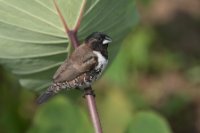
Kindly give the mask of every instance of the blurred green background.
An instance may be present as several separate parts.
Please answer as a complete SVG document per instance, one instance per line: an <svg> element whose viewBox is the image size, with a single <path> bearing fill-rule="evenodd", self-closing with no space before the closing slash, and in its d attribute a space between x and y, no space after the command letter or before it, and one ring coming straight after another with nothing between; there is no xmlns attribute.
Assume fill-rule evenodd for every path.
<svg viewBox="0 0 200 133"><path fill-rule="evenodd" d="M138 0L136 4L140 17L140 22L124 40L120 51L115 60L102 77L93 87L97 95L96 100L104 132L107 133L200 133L200 38L200 0L174 0L169 2L168 0ZM82 93L78 91L64 92L40 107L34 103L38 94L32 92L21 87L17 81L16 77L2 67L0 67L0 133L88 133L93 132L85 103L82 97Z"/></svg>

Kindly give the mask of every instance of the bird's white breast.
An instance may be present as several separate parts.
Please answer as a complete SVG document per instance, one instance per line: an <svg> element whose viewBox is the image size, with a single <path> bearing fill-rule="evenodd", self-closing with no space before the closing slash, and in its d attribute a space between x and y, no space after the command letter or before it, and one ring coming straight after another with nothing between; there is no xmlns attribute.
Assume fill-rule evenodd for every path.
<svg viewBox="0 0 200 133"><path fill-rule="evenodd" d="M93 53L97 55L98 63L98 64L95 68L96 70L101 69L100 71L102 72L104 70L108 63L108 61L101 53L97 51L93 51Z"/></svg>
<svg viewBox="0 0 200 133"><path fill-rule="evenodd" d="M91 71L89 76L89 80L86 80L86 78L84 78L84 85L79 88L85 88L91 86L92 83L98 79L101 75L103 71L108 63L108 61L101 53L97 51L93 51L93 52L97 57L98 64L97 65L94 69L94 70Z"/></svg>

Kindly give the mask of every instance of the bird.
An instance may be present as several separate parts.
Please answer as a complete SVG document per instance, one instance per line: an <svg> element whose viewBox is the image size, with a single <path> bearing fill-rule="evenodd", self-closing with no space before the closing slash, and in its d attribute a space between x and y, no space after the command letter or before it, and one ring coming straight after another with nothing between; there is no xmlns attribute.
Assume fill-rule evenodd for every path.
<svg viewBox="0 0 200 133"><path fill-rule="evenodd" d="M75 49L69 57L69 58L65 60L63 64L58 68L53 77L53 80L51 84L44 93L43 93L38 97L37 102L38 104L42 104L62 90L68 90L76 88L76 89L83 90L91 86L102 74L102 73L105 69L108 63L108 46L112 41L111 37L101 32L95 32L86 37L84 41L84 42Z"/></svg>

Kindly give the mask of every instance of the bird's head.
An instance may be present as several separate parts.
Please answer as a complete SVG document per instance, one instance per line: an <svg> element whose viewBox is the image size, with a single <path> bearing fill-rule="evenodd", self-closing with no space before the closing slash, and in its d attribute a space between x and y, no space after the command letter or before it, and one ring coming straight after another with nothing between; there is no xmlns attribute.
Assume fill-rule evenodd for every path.
<svg viewBox="0 0 200 133"><path fill-rule="evenodd" d="M99 32L94 32L85 39L85 43L90 46L93 50L98 51L102 51L107 50L108 44L112 42L112 39L107 35L103 33Z"/></svg>

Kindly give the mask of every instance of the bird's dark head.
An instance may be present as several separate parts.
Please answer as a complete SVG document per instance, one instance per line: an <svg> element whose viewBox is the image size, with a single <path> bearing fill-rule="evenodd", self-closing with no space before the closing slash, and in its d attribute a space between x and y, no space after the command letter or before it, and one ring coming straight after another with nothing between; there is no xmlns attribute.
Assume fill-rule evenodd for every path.
<svg viewBox="0 0 200 133"><path fill-rule="evenodd" d="M102 51L100 52L107 50L108 44L112 42L112 39L107 35L103 33L99 32L94 32L85 39L85 43L90 46L93 50L98 51Z"/></svg>

